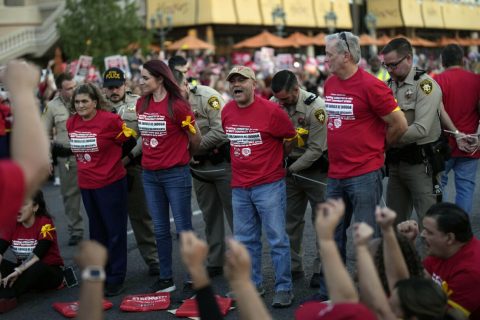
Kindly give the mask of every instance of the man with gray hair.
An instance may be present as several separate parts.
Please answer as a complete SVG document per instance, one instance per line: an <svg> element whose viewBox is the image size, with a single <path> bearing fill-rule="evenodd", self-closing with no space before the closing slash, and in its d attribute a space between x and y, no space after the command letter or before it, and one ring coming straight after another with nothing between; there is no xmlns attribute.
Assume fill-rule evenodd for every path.
<svg viewBox="0 0 480 320"><path fill-rule="evenodd" d="M407 129L407 123L404 115L396 103L391 90L381 81L357 66L361 56L358 37L349 32L343 32L326 36L326 62L332 75L325 83L325 104L328 115L327 130L327 142L329 153L329 164L327 190L327 198L342 198L346 204L345 216L336 229L335 239L343 259L346 259L346 231L353 216L355 222L365 222L375 227L375 219L374 212L382 196L382 186L385 144L394 143ZM320 299L327 299L327 291L323 280L320 289Z"/></svg>

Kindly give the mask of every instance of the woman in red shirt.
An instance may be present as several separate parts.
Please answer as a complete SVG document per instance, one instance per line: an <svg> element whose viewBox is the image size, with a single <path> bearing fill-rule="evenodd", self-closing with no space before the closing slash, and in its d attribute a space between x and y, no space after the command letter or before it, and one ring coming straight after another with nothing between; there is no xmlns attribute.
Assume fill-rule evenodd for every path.
<svg viewBox="0 0 480 320"><path fill-rule="evenodd" d="M182 95L181 90L177 85L171 72L167 65L159 60L150 60L144 64L141 73L140 85L143 95L137 102L138 124L143 143L143 153L142 160L144 189L148 207L153 220L160 266L160 277L150 289L154 292L169 292L176 289L172 276L172 241L170 231L169 206L174 218L177 233L184 231L192 230L191 215L191 194L192 182L188 164L195 149L199 146L201 138L200 131L196 126L193 113L188 102ZM190 284L186 283L185 289L189 289Z"/></svg>
<svg viewBox="0 0 480 320"><path fill-rule="evenodd" d="M105 296L114 296L120 294L123 290L123 283L126 275L127 257L127 188L126 171L121 161L122 153L122 143L137 134L132 130L128 129L118 114L114 114L106 110L108 104L101 92L95 85L88 83L80 86L75 90L72 99L72 107L78 112L67 120L67 127L72 151L75 155L78 167L78 182L81 192L83 201L89 220L90 239L96 240L105 246L108 251L109 258L106 268L106 279Z"/></svg>
<svg viewBox="0 0 480 320"><path fill-rule="evenodd" d="M31 289L42 290L54 289L60 286L63 280L63 260L60 255L55 228L47 211L42 191L38 191L33 198L25 202L18 215L15 229L8 235L2 234L0 238L0 313L7 312L16 306L18 297ZM16 259L16 263L3 259L3 255L9 246Z"/></svg>

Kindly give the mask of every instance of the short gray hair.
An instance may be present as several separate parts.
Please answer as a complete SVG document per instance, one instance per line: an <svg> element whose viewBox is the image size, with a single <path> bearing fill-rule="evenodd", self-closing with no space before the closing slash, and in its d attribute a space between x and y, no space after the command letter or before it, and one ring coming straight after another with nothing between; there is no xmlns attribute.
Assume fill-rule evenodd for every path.
<svg viewBox="0 0 480 320"><path fill-rule="evenodd" d="M334 40L338 40L336 44L336 49L337 53L346 53L350 52L352 59L355 64L358 64L361 58L361 53L359 41L359 37L350 32L342 32L338 33L331 34L326 37L326 42L328 43ZM346 42L342 39L341 34L345 34L345 38L348 43L348 48Z"/></svg>

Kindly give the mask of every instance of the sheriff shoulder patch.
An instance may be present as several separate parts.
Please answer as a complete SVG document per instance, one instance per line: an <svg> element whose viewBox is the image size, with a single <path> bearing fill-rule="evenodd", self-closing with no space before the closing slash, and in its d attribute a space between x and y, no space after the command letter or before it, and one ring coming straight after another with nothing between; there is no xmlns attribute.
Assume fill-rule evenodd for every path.
<svg viewBox="0 0 480 320"><path fill-rule="evenodd" d="M315 111L314 115L317 119L322 125L324 124L326 119L326 115L325 110L321 109L319 109Z"/></svg>
<svg viewBox="0 0 480 320"><path fill-rule="evenodd" d="M433 91L433 84L431 80L427 79L425 79L420 83L420 87L423 92L428 95Z"/></svg>
<svg viewBox="0 0 480 320"><path fill-rule="evenodd" d="M215 96L213 96L209 98L208 101L209 106L215 110L219 110L221 105L220 104L219 99Z"/></svg>

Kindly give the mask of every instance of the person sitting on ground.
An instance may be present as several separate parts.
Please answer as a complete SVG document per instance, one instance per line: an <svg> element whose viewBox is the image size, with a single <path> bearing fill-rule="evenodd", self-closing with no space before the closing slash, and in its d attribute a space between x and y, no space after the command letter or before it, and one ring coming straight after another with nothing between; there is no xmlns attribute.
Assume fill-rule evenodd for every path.
<svg viewBox="0 0 480 320"><path fill-rule="evenodd" d="M480 241L473 236L471 225L468 214L457 205L449 203L438 203L431 207L427 212L423 221L424 230L420 233L425 243L426 257L423 263L428 276L448 293L448 304L453 308L458 310L471 319L480 319ZM418 224L412 219L399 224L396 228L414 242L419 232Z"/></svg>
<svg viewBox="0 0 480 320"><path fill-rule="evenodd" d="M396 213L389 209L376 207L376 221L383 231L384 261L388 285L391 293L389 300L383 289L368 248L368 244L374 232L370 226L364 223L354 225L354 241L356 249L360 293L363 301L370 309L375 311L378 319L458 319L447 309L447 295L431 280L418 277L409 278L409 272L396 238L393 226L396 218Z"/></svg>
<svg viewBox="0 0 480 320"><path fill-rule="evenodd" d="M63 268L64 263L59 251L56 232L52 220L47 211L43 193L39 190L34 197L25 202L17 217L17 223L14 229L9 232L3 232L0 237L0 313L4 313L16 307L18 297L31 289L42 290L55 289L63 283ZM18 261L12 262L2 257L9 246Z"/></svg>
<svg viewBox="0 0 480 320"><path fill-rule="evenodd" d="M232 239L227 240L228 248L225 258L225 274L235 295L240 314L240 318L244 320L255 319L267 320L271 318L264 304L260 298L255 286L251 280L251 259L245 247L242 244ZM193 287L196 292L196 297L199 308L200 319L209 319L207 320L223 319L215 299L214 293L212 289L205 264L208 252L208 246L205 241L198 239L192 231L185 231L180 234L181 240L181 256L191 276L193 283Z"/></svg>

